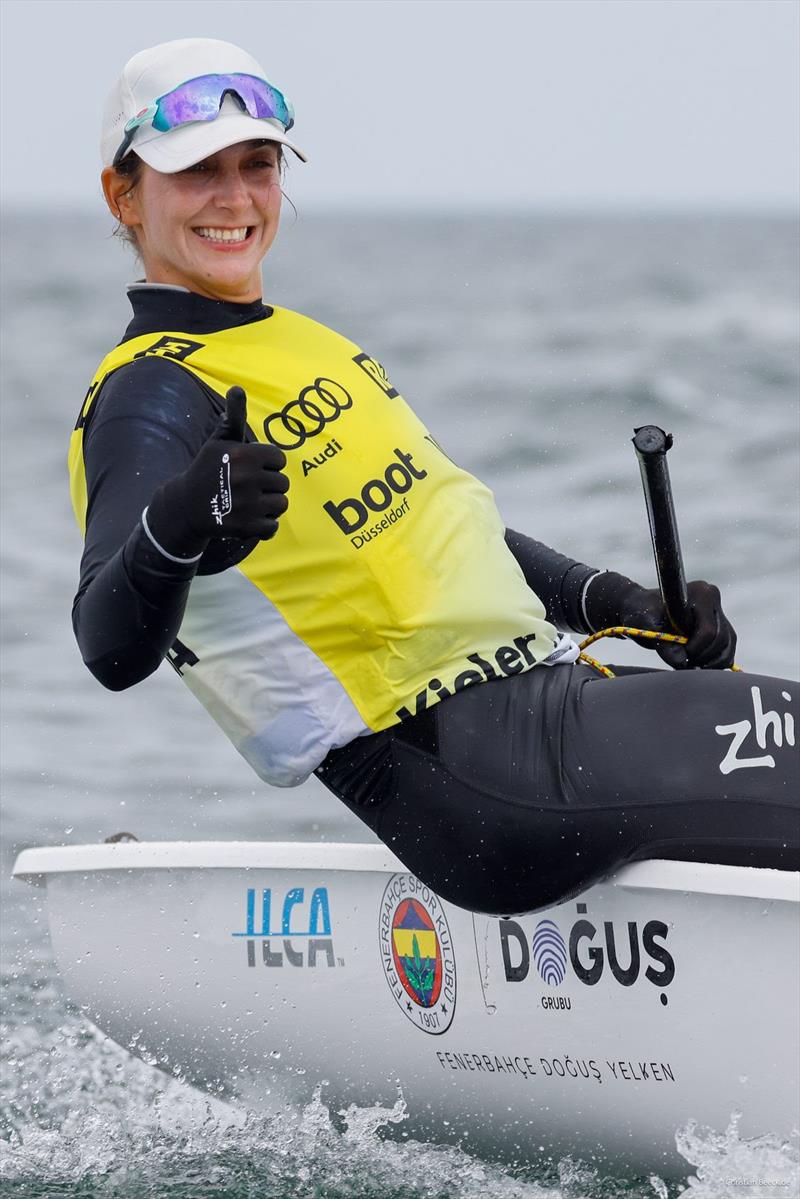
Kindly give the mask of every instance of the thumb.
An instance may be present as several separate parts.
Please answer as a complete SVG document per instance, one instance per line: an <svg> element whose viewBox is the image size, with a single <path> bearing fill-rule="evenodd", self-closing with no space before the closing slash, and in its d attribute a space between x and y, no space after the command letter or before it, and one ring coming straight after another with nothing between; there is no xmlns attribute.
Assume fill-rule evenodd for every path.
<svg viewBox="0 0 800 1199"><path fill-rule="evenodd" d="M657 653L662 660L674 670L680 670L689 668L689 662L685 647L675 643L667 642L656 643Z"/></svg>
<svg viewBox="0 0 800 1199"><path fill-rule="evenodd" d="M220 420L212 436L212 440L226 440L244 443L247 420L247 398L244 389L238 386L233 386L227 391L225 414Z"/></svg>

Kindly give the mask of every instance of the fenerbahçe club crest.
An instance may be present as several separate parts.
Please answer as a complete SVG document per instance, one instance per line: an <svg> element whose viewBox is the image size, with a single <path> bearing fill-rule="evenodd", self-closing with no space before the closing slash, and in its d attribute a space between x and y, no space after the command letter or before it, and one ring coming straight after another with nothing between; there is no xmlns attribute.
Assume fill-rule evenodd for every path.
<svg viewBox="0 0 800 1199"><path fill-rule="evenodd" d="M396 1003L411 1022L427 1033L439 1035L448 1029L454 1017L456 1001L456 967L452 938L442 902L435 893L412 875L398 874L389 879L381 903L379 931L379 947L384 973Z"/></svg>

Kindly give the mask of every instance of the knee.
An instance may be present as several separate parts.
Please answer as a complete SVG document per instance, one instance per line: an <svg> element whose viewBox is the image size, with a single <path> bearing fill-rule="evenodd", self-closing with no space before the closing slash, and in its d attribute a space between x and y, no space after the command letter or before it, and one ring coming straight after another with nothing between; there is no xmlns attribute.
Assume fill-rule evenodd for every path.
<svg viewBox="0 0 800 1199"><path fill-rule="evenodd" d="M389 846L409 870L444 900L466 910L497 917L517 915L552 907L579 894L599 878L608 873L613 865L586 860L561 846L553 846L549 852L543 853L540 846L521 846L512 854L504 844L496 845L484 840L478 847L451 846L449 852L433 856L419 849L419 843L401 845L389 841Z"/></svg>

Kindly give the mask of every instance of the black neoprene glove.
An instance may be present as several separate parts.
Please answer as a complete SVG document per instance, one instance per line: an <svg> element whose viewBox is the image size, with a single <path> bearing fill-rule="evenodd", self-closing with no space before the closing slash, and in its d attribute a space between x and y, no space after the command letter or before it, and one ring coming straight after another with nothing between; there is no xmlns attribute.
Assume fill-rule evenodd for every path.
<svg viewBox="0 0 800 1199"><path fill-rule="evenodd" d="M227 393L225 414L188 468L158 488L146 510L147 527L158 545L170 554L188 559L201 554L211 538L235 538L245 540L269 540L277 533L279 517L287 510L289 480L282 470L286 463L285 453L277 447L256 442L246 443L246 396L242 387L231 387Z"/></svg>
<svg viewBox="0 0 800 1199"><path fill-rule="evenodd" d="M737 639L735 631L723 612L718 588L704 581L693 581L687 584L692 626L683 631L689 641L684 647L673 643L634 639L642 646L655 650L662 659L674 669L725 669L733 664ZM670 633L674 632L657 589L649 590L614 572L607 572L590 579L585 596L585 611L593 630L623 625Z"/></svg>

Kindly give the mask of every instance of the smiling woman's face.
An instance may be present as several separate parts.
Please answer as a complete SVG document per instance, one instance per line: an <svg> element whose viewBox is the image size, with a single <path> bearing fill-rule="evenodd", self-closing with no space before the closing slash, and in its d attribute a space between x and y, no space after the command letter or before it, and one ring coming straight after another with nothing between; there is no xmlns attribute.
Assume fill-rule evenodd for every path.
<svg viewBox="0 0 800 1199"><path fill-rule="evenodd" d="M280 152L276 143L245 142L228 147L186 170L172 174L162 174L143 164L137 185L130 191L130 181L107 167L102 179L109 207L135 234L148 282L180 285L209 298L247 302L261 297L260 265L277 233L281 205Z"/></svg>

